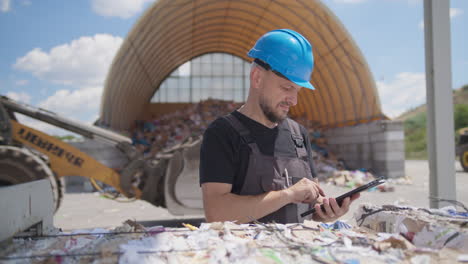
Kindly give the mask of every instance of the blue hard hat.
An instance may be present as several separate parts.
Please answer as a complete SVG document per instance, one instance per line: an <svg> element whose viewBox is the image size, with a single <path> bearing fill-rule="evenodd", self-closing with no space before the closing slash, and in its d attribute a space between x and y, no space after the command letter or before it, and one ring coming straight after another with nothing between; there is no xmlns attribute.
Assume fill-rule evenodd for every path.
<svg viewBox="0 0 468 264"><path fill-rule="evenodd" d="M253 48L249 51L247 55L252 58L260 60L267 64L271 67L271 70L278 72L289 80L298 85L304 87L311 89L316 89L310 84L310 80L314 64L312 48L308 40L298 33L289 29L278 29L268 32L259 38Z"/></svg>

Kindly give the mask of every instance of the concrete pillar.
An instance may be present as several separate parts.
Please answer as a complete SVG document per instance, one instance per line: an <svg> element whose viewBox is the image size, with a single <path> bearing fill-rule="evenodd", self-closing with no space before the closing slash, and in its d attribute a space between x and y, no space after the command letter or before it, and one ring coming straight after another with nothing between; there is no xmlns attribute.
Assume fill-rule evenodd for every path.
<svg viewBox="0 0 468 264"><path fill-rule="evenodd" d="M440 202L435 199L445 199L456 200L455 175L455 159L453 105L452 91L451 70L450 11L450 1L430 0L424 0L424 7L426 69L427 107L427 142L429 154L430 184L430 207L440 208L451 204L446 202Z"/></svg>

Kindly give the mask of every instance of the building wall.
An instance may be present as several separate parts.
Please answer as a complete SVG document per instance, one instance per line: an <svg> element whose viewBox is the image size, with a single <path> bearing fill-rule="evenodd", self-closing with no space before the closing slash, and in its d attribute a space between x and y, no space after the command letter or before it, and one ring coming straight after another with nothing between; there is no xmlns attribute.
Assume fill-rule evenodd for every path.
<svg viewBox="0 0 468 264"><path fill-rule="evenodd" d="M330 150L338 156L344 159L348 167L355 169L365 168L371 169L379 176L383 176L391 178L403 177L405 173L404 160L405 160L404 147L404 137L403 122L399 121L380 120L370 123L353 126L330 129L324 132L327 138Z"/></svg>

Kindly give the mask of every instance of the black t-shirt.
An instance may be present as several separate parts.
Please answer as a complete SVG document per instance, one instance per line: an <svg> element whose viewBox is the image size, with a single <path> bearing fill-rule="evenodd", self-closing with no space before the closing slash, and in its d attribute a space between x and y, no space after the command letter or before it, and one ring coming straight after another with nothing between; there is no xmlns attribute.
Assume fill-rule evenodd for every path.
<svg viewBox="0 0 468 264"><path fill-rule="evenodd" d="M232 184L232 193L239 194L247 171L250 152L250 148L241 138L239 134L230 124L225 118L218 118L210 124L204 134L200 152L200 184L207 182L215 182ZM297 157L295 146L288 128L288 124L286 120L280 123L274 128L269 128L237 111L231 113L250 131L252 139L256 142L261 153L265 155L272 156ZM301 125L300 130L306 145L312 177L316 176L315 170L313 165L310 142L306 129Z"/></svg>

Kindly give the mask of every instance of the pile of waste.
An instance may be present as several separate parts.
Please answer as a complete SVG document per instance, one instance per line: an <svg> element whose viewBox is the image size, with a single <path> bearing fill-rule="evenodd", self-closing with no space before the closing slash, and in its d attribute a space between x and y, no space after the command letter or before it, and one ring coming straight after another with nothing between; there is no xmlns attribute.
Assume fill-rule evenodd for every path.
<svg viewBox="0 0 468 264"><path fill-rule="evenodd" d="M97 229L88 231L82 230L71 233L61 233L55 236L30 238L16 238L0 247L0 262L26 263L189 263L354 263L453 263L466 260L468 256L467 226L468 216L463 212L456 212L453 207L438 210L406 207L361 205L355 215L357 223L356 227L340 221L329 224L310 221L287 225L271 223L236 224L232 222L204 223L197 227L186 224L184 228L170 228L159 226L146 228L132 221L128 221L114 230Z"/></svg>
<svg viewBox="0 0 468 264"><path fill-rule="evenodd" d="M372 172L367 169L351 170L347 169L344 161L339 159L334 155L328 151L326 157L323 153L312 150L312 154L314 158L314 164L317 174L317 178L320 182L332 184L338 186L352 188L358 187L376 179L377 178ZM388 179L386 183L375 188L375 190L383 192L390 192L394 191L395 185L408 185L412 184L412 180L407 177L400 177L402 178ZM326 145L322 145L322 149L326 149Z"/></svg>
<svg viewBox="0 0 468 264"><path fill-rule="evenodd" d="M376 177L371 173L367 171L363 170L352 170L354 171L346 170L335 170L328 178L320 180L323 182L338 186L350 188L355 188L366 184L376 179ZM386 179L386 182L383 184L370 189L370 191L391 192L395 191L395 185L411 185L413 181L409 178L405 177L393 179Z"/></svg>
<svg viewBox="0 0 468 264"><path fill-rule="evenodd" d="M129 134L132 138L132 143L139 152L143 153L143 157L153 157L157 159L168 158L170 154L194 142L200 141L205 130L212 121L239 108L242 104L231 101L208 99L197 103L189 104L183 109L156 117L155 116L150 120L137 120L133 125ZM363 168L359 170L350 170L342 159L330 150L325 132L320 128L320 124L307 119L304 115L293 118L305 127L309 133L311 148L318 180L339 186L352 188L360 186L376 178L369 170L369 168ZM411 180L404 178L399 179L395 179L377 187L376 190L383 192L393 192L395 184L411 184Z"/></svg>

